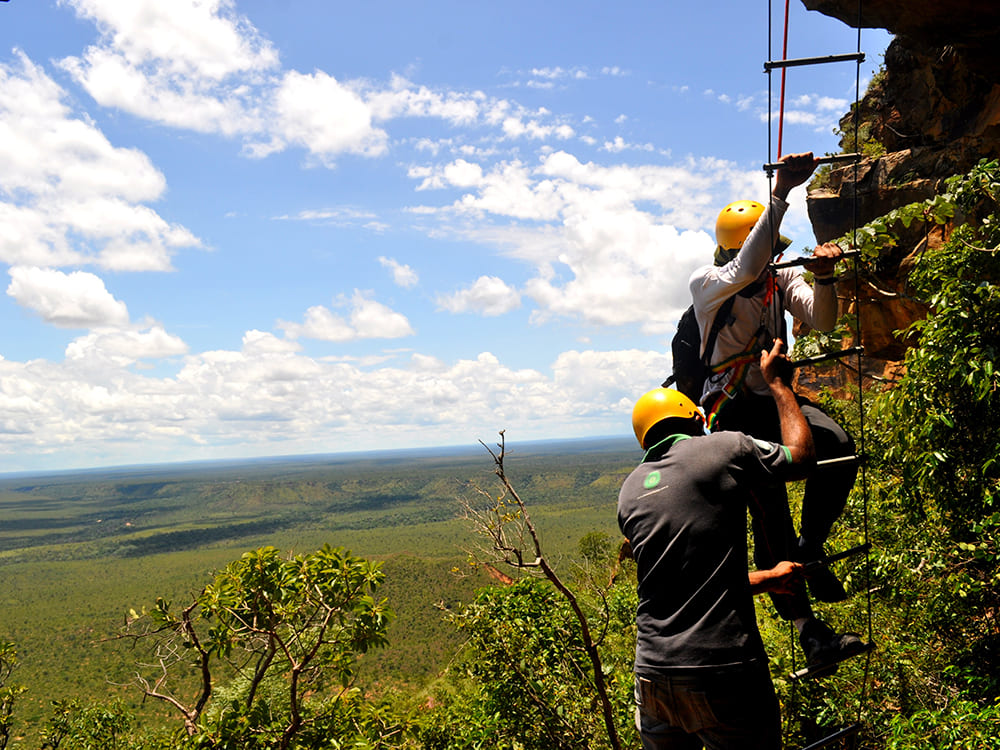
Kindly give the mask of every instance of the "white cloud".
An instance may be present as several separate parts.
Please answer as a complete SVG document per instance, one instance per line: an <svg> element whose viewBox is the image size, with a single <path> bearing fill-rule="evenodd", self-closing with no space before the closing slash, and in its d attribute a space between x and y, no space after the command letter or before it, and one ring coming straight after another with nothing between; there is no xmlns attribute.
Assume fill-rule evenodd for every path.
<svg viewBox="0 0 1000 750"><path fill-rule="evenodd" d="M414 331L405 316L376 301L363 297L360 292L355 292L350 318L351 324L356 331L359 338L398 338L413 335Z"/></svg>
<svg viewBox="0 0 1000 750"><path fill-rule="evenodd" d="M306 74L295 70L280 71L277 51L236 8L232 0L184 0L166 5L152 0L67 0L82 17L97 23L102 39L79 56L65 58L59 63L102 106L113 107L168 126L243 138L243 154L252 158L263 158L294 145L305 149L328 167L345 153L377 158L388 152L389 135L376 124L403 117L438 118L454 126L474 125L483 113L510 106L487 98L482 92L434 91L395 74L384 87L361 81L346 83L319 69ZM534 138L571 138L573 129L565 123L543 125L535 119L523 127L523 133Z"/></svg>
<svg viewBox="0 0 1000 750"><path fill-rule="evenodd" d="M278 132L281 138L305 147L311 152L327 160L342 153L354 153L367 156L382 155L387 149L387 134L372 125L371 111L358 94L339 83L334 77L320 71L307 75L292 71L286 74L275 96L273 106L278 118Z"/></svg>
<svg viewBox="0 0 1000 750"><path fill-rule="evenodd" d="M619 153L628 150L634 150L650 152L654 151L655 147L651 144L632 144L627 142L620 136L616 136L613 141L606 141L601 148L602 151L606 151L610 153Z"/></svg>
<svg viewBox="0 0 1000 750"><path fill-rule="evenodd" d="M190 79L173 80L162 71L152 72L135 67L126 57L109 50L91 47L82 58L73 57L62 60L61 65L102 106L116 108L146 119L160 122L170 126L202 132L218 132L229 135L255 131L260 127L258 116L247 103L233 91L219 91L214 80L208 85L200 85L198 81Z"/></svg>
<svg viewBox="0 0 1000 750"><path fill-rule="evenodd" d="M453 313L476 312L486 316L499 316L519 307L521 302L519 293L499 278L492 276L481 276L469 287L449 295L440 295L436 301L439 307Z"/></svg>
<svg viewBox="0 0 1000 750"><path fill-rule="evenodd" d="M293 215L284 215L276 216L274 220L289 221L300 221L321 223L337 226L351 226L359 223L370 224L378 216L374 212L353 207L345 206L325 209L304 209Z"/></svg>
<svg viewBox="0 0 1000 750"><path fill-rule="evenodd" d="M445 166L444 171L444 178L451 185L464 188L473 187L481 185L483 181L483 173L480 165L468 162L463 159L460 159Z"/></svg>
<svg viewBox="0 0 1000 750"><path fill-rule="evenodd" d="M75 357L59 363L41 361L25 364L0 361L0 451L10 469L26 468L44 452L59 448L66 466L148 462L151 454L163 461L192 457L209 458L359 450L384 447L387 441L404 440L407 446L468 444L495 439L497 431L505 428L509 442L586 434L629 434L629 416L634 399L668 368L670 358L664 353L638 350L565 352L552 362L551 371L511 368L489 352L448 362L420 353L386 362L374 369L362 363L316 360L285 347L261 331L249 331L240 351L219 350L187 355L176 376L160 378L129 370L113 358Z"/></svg>
<svg viewBox="0 0 1000 750"><path fill-rule="evenodd" d="M562 140L572 138L575 132L572 127L566 124L543 124L540 119L529 119L525 121L524 117L519 115L515 116L511 115L505 118L502 123L502 129L505 136L512 139L525 138L532 140L546 140L552 137Z"/></svg>
<svg viewBox="0 0 1000 750"><path fill-rule="evenodd" d="M17 65L0 65L0 121L5 124L4 138L0 140L0 171L4 176L0 191L0 228L0 261L19 265L58 266L91 263L114 270L168 270L171 266L171 257L177 248L199 246L199 240L187 229L169 223L143 203L159 199L167 186L164 178L145 154L135 149L115 148L87 118L75 117L64 103L65 92L22 54L17 55Z"/></svg>
<svg viewBox="0 0 1000 750"><path fill-rule="evenodd" d="M99 43L88 48L81 57L68 57L60 63L98 103L172 126L204 132L219 132L229 135L252 132L260 126L252 94L244 85L277 66L278 56L272 45L261 37L230 0L180 0L166 4L150 0L65 0L82 17L95 22L102 35Z"/></svg>
<svg viewBox="0 0 1000 750"><path fill-rule="evenodd" d="M129 317L126 305L111 295L100 278L90 273L78 271L67 274L57 270L32 267L15 267L10 269L11 282L6 293L19 304L37 313L46 323L65 328L91 328L101 326L123 326L128 324Z"/></svg>
<svg viewBox="0 0 1000 750"><path fill-rule="evenodd" d="M390 271L393 277L394 283L403 288L411 288L417 285L419 281L419 275L408 265L400 263L394 259L383 256L379 256L378 261L382 266Z"/></svg>
<svg viewBox="0 0 1000 750"><path fill-rule="evenodd" d="M255 330L244 333L242 350L243 354L291 354L301 350L301 346L297 342L279 338L272 333Z"/></svg>
<svg viewBox="0 0 1000 750"><path fill-rule="evenodd" d="M755 196L766 192L766 179L761 172L744 170L718 159L688 159L674 166L585 164L568 152L558 151L545 155L534 168L518 161L495 164L470 188L443 165L430 168L423 174L424 183L468 191L448 209L453 214L470 216L462 236L504 248L505 252L532 265L536 274L525 283L521 293L535 303L530 319L537 324L555 317L573 318L597 325L637 325L648 334L669 333L689 297L686 280L696 267L710 260L715 242L704 228L712 226L719 208L737 196ZM445 309L472 309L468 291L438 300ZM528 222L509 226L510 219Z"/></svg>
<svg viewBox="0 0 1000 750"><path fill-rule="evenodd" d="M567 71L558 66L554 68L535 68L530 71L532 75L544 78L555 79L563 77L567 75Z"/></svg>
<svg viewBox="0 0 1000 750"><path fill-rule="evenodd" d="M306 338L337 342L374 338L398 338L413 335L414 330L405 316L355 290L350 302L351 311L347 319L320 305L310 307L306 313L302 324L280 321L276 324L289 339Z"/></svg>
<svg viewBox="0 0 1000 750"><path fill-rule="evenodd" d="M63 0L82 16L94 20L107 42L132 64L152 62L175 73L220 79L237 72L266 69L276 64L278 55L270 43L260 37L250 23L235 11L235 3L230 0L174 0L167 4L153 0Z"/></svg>
<svg viewBox="0 0 1000 750"><path fill-rule="evenodd" d="M179 356L187 353L188 347L179 337L169 334L159 324L153 324L144 330L99 329L76 339L67 346L66 353L67 360L109 360L119 367L144 359L156 359Z"/></svg>
<svg viewBox="0 0 1000 750"><path fill-rule="evenodd" d="M848 100L813 94L803 94L786 101L783 116L785 124L789 125L806 127L815 133L829 133L836 127L843 112L850 107ZM777 123L782 114L776 101L770 114L773 123ZM760 122L767 123L768 113L765 107L758 107L757 117Z"/></svg>
<svg viewBox="0 0 1000 750"><path fill-rule="evenodd" d="M399 76L392 76L388 88L381 90L372 90L365 93L365 99L374 119L383 121L400 117L432 117L441 119L454 125L469 125L477 120L486 97L480 92L465 94L457 92L436 92L424 86L418 86Z"/></svg>

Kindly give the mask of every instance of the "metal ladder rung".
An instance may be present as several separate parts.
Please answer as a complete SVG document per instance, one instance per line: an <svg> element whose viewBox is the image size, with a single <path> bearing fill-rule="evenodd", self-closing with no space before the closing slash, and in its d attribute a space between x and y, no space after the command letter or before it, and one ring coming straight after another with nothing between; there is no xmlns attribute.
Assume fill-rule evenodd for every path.
<svg viewBox="0 0 1000 750"><path fill-rule="evenodd" d="M865 59L865 52L855 52L842 54L803 58L768 61L764 63L764 69L766 73L776 69L849 61L863 62Z"/></svg>
<svg viewBox="0 0 1000 750"><path fill-rule="evenodd" d="M803 750L818 750L829 746L838 740L853 736L857 736L862 728L861 723L856 723L845 727L844 727L830 735L808 745L800 749Z"/></svg>
<svg viewBox="0 0 1000 750"><path fill-rule="evenodd" d="M843 559L857 555L864 554L870 551L872 546L869 541L857 546L822 558L818 560L812 561L805 563L805 569L806 573L820 566L824 566Z"/></svg>
<svg viewBox="0 0 1000 750"><path fill-rule="evenodd" d="M804 265L820 259L814 256L803 256L785 261L778 262L770 264L770 268L779 269ZM860 250L848 250L836 259L838 262L858 257L862 254Z"/></svg>
<svg viewBox="0 0 1000 750"><path fill-rule="evenodd" d="M843 358L855 354L863 354L863 347L857 346L847 348L814 356L791 362L791 366L795 368Z"/></svg>
<svg viewBox="0 0 1000 750"><path fill-rule="evenodd" d="M855 463L859 465L867 465L867 457L855 454L857 455L845 456L820 460L815 463L816 468L820 468L841 464Z"/></svg>
<svg viewBox="0 0 1000 750"><path fill-rule="evenodd" d="M874 648L873 643L866 643L857 651L825 663L805 667L790 674L789 679L794 682L800 680L815 677L824 677L832 675L836 670L830 669L851 658L871 652Z"/></svg>
<svg viewBox="0 0 1000 750"><path fill-rule="evenodd" d="M816 158L816 162L820 165L825 164L854 163L860 162L864 158L863 154L856 152L842 154L830 155ZM786 166L784 162L772 162L762 165L762 168L770 174Z"/></svg>

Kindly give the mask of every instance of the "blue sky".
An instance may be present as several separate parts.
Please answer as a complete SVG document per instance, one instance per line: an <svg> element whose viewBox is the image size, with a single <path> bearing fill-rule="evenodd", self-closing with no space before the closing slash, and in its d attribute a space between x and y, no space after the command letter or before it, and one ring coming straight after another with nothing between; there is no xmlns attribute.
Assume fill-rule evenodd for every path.
<svg viewBox="0 0 1000 750"><path fill-rule="evenodd" d="M714 215L731 199L766 196L768 18L764 3L509 3L162 0L11 0L0 5L0 262L7 277L0 308L0 472L491 442L502 428L510 441L628 434L631 403L669 371L669 344L691 271L712 256ZM835 152L834 126L855 96L853 63L788 71L783 150ZM857 32L792 0L788 57L853 52ZM878 67L889 35L865 29L861 87ZM812 244L801 189L783 227L800 248ZM772 57L780 57L781 8L774 9Z"/></svg>

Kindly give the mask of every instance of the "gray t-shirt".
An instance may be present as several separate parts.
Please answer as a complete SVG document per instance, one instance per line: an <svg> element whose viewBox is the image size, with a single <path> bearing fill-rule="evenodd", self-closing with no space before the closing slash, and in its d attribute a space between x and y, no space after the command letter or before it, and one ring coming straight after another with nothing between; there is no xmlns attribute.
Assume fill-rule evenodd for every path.
<svg viewBox="0 0 1000 750"><path fill-rule="evenodd" d="M618 501L618 524L632 548L637 565L638 587L636 673L654 674L683 670L732 666L766 658L757 626L748 576L746 511L772 513L789 512L777 495L766 492L767 486L784 481L792 465L790 452L784 446L755 439L740 432L722 432L697 437L673 436L652 448L623 484Z"/></svg>

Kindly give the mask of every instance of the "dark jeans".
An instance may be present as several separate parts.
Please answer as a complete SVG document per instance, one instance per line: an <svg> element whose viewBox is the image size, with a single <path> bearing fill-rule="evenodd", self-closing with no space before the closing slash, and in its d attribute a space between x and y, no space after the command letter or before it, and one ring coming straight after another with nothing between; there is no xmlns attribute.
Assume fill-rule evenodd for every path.
<svg viewBox="0 0 1000 750"><path fill-rule="evenodd" d="M780 709L766 664L761 663L716 671L695 670L681 675L635 676L636 725L640 733L643 750L729 750L781 750Z"/></svg>
<svg viewBox="0 0 1000 750"><path fill-rule="evenodd" d="M815 469L806 481L802 504L800 532L805 548L805 557L814 558L822 554L824 544L833 524L843 511L857 474L857 463L845 462ZM741 394L724 405L718 414L715 430L741 431L754 437L781 443L780 424L775 403L770 396ZM760 570L770 568L782 560L803 560L789 513L756 513L751 506L754 536L754 562ZM855 454L854 440L818 406L800 396L799 403L812 432L817 460L850 456ZM806 616L810 610L804 587L799 595L771 595L777 611L784 619ZM781 498L787 511L787 492L784 483L777 483L765 491Z"/></svg>

